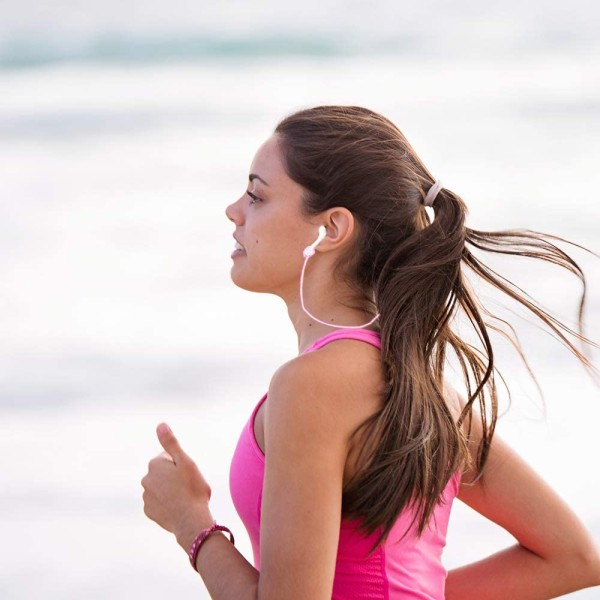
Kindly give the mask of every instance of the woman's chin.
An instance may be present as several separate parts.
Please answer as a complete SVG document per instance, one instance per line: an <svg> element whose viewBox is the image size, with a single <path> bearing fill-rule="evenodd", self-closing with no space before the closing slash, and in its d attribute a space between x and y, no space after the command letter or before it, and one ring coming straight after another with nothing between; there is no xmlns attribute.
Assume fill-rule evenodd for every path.
<svg viewBox="0 0 600 600"><path fill-rule="evenodd" d="M231 266L230 276L231 280L234 285L239 288L248 291L256 291L254 287L251 282L240 273L236 267L235 263Z"/></svg>

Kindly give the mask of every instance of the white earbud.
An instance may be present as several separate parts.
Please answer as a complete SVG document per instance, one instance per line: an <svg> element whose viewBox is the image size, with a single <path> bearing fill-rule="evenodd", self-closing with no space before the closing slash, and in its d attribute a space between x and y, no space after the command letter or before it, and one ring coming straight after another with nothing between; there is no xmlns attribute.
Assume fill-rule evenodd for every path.
<svg viewBox="0 0 600 600"><path fill-rule="evenodd" d="M316 246L326 237L326 226L319 226L319 233L317 239L311 244L304 249L303 254L305 257L314 255Z"/></svg>

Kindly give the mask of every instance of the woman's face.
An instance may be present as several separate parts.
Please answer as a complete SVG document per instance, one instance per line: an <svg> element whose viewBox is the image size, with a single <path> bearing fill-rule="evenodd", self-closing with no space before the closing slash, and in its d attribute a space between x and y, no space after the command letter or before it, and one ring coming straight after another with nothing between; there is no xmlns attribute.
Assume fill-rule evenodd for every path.
<svg viewBox="0 0 600 600"><path fill-rule="evenodd" d="M243 253L232 256L231 279L238 287L251 291L273 293L285 298L298 289L300 273L304 259L302 252L304 248L315 240L318 234L318 226L308 222L300 214L301 197L304 190L286 174L276 135L272 135L258 150L251 165L246 189L239 199L226 208L226 215L237 226L233 236L245 247Z"/></svg>

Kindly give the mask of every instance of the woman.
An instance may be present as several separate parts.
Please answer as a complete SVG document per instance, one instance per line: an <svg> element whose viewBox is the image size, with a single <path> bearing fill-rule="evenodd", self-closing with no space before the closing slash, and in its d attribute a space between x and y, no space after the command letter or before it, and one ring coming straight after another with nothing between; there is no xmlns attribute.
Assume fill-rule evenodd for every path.
<svg viewBox="0 0 600 600"><path fill-rule="evenodd" d="M468 246L495 252L536 256L584 276L570 257L547 240L553 236L529 231L480 232L465 227L465 202L432 177L400 131L387 118L360 107L323 106L298 112L284 119L258 151L251 166L247 191L225 211L236 227L234 237L241 248L233 252L232 281L242 289L275 294L284 299L299 341L299 355L278 368L242 433L231 464L230 483L234 503L251 537L254 567L237 550L227 528L217 529L209 507L210 487L165 423L156 430L165 452L152 460L143 481L145 515L175 534L215 600L308 600L345 599L427 600L546 599L600 583L600 555L589 533L562 500L494 432L497 410L493 355L486 327L504 331L484 321L481 312L494 317L477 302L463 274L466 267L527 307L560 337L589 370L596 370L561 332L568 331L582 341L598 346L547 314L473 255ZM507 530L519 543L483 560L446 573L440 561L450 509L455 496ZM483 352L466 343L451 329L452 318L460 306L483 342ZM443 377L448 344L462 364L467 394L464 398ZM433 207L433 221L424 206Z"/></svg>

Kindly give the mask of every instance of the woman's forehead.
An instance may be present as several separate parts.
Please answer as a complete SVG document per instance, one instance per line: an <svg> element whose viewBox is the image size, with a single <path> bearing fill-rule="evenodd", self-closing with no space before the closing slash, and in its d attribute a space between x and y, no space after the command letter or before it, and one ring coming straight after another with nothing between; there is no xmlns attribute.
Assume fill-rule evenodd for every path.
<svg viewBox="0 0 600 600"><path fill-rule="evenodd" d="M279 172L284 171L280 149L276 137L272 136L261 145L256 152L251 165L250 172L258 175L270 184L267 174L277 175Z"/></svg>

